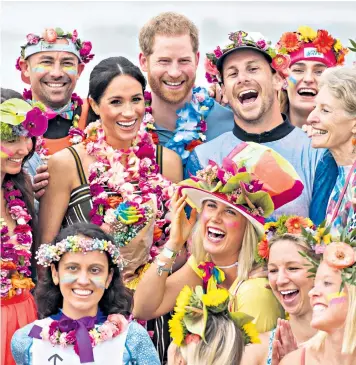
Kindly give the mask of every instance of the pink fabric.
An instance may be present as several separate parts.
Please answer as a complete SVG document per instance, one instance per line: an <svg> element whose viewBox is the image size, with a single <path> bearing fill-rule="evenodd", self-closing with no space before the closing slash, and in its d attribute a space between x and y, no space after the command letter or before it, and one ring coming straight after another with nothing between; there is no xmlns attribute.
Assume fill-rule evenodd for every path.
<svg viewBox="0 0 356 365"><path fill-rule="evenodd" d="M334 53L332 49L325 54L320 54L315 47L312 42L304 43L301 48L296 51L289 53L291 60L291 65L298 62L303 60L306 61L315 61L320 62L324 64L328 67L332 67L336 66L337 61Z"/></svg>

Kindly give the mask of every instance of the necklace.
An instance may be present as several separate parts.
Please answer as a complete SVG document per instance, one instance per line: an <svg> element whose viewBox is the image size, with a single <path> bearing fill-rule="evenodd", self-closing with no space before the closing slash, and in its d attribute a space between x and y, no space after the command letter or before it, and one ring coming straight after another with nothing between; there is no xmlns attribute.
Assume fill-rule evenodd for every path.
<svg viewBox="0 0 356 365"><path fill-rule="evenodd" d="M177 111L177 116L176 127L170 140L164 146L171 149L180 155L184 165L192 150L197 146L205 142L206 138L207 124L205 120L209 114L214 104L214 99L210 97L206 89L197 86L193 91L192 99L190 103L186 103L185 106ZM150 133L155 144L160 144L159 137L156 131L155 122L153 117L151 104L152 98L151 93L145 91L146 114L144 119L147 125L147 131Z"/></svg>
<svg viewBox="0 0 356 365"><path fill-rule="evenodd" d="M144 122L131 146L128 150L118 150L107 144L104 131L100 120L88 125L85 130L86 138L84 142L88 155L95 156L96 161L89 166L89 180L93 206L89 214L91 222L109 230L113 236L116 244L120 246L125 246L148 224L153 221L155 223L153 239L153 243L159 242L163 234L161 229L167 222L163 217L163 203L169 199L169 188L172 184L159 173L159 168L156 162L156 152L151 138L146 129ZM109 197L105 187L118 194L114 197Z"/></svg>
<svg viewBox="0 0 356 365"><path fill-rule="evenodd" d="M223 269L228 269L233 267L237 267L238 266L238 262L236 262L230 265L224 266L217 266L218 268Z"/></svg>
<svg viewBox="0 0 356 365"><path fill-rule="evenodd" d="M74 112L78 107L83 105L83 100L74 92L71 97L71 101L64 107L57 111L55 111L48 107L46 109L46 113L49 120L54 118L59 115L66 119L72 120L72 124L67 135L71 137L69 141L71 145L80 144L84 139L85 135L83 130L79 127L80 113L73 116ZM45 145L45 138L42 136L37 138L36 143L36 151L39 155L42 160L45 160L49 158L49 152ZM24 89L23 95L24 99L32 105L36 103L32 98L32 92L30 88L30 90Z"/></svg>
<svg viewBox="0 0 356 365"><path fill-rule="evenodd" d="M13 182L10 180L5 183L4 190L4 195L10 215L16 222L16 226L13 237L8 236L9 230L4 219L0 219L1 233L1 266L0 270L1 274L1 299L9 299L16 295L22 294L23 289L31 290L35 286L30 277L32 272L30 270L31 262L32 229L28 223L32 218L27 209L24 201L21 199L22 195L20 190L16 189Z"/></svg>

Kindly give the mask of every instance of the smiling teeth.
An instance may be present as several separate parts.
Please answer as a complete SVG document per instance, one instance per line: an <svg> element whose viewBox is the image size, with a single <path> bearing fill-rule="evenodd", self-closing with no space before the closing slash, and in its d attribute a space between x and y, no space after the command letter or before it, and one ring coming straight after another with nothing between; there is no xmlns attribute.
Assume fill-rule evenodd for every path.
<svg viewBox="0 0 356 365"><path fill-rule="evenodd" d="M313 129L313 135L324 135L328 133L328 131L316 129Z"/></svg>
<svg viewBox="0 0 356 365"><path fill-rule="evenodd" d="M315 304L317 305L313 306L313 311L318 312L325 311L326 309L326 307L325 306L320 304Z"/></svg>
<svg viewBox="0 0 356 365"><path fill-rule="evenodd" d="M23 160L21 159L9 158L8 160L12 161L13 162L19 163Z"/></svg>
<svg viewBox="0 0 356 365"><path fill-rule="evenodd" d="M119 126L128 128L133 126L136 122L136 120L133 121L128 123L117 122L117 123Z"/></svg>
<svg viewBox="0 0 356 365"><path fill-rule="evenodd" d="M170 86L178 86L182 84L182 82L175 83L171 82L165 81L166 84Z"/></svg>
<svg viewBox="0 0 356 365"><path fill-rule="evenodd" d="M210 233L224 235L225 235L225 232L222 231L214 228L210 228L209 226L208 231Z"/></svg>
<svg viewBox="0 0 356 365"><path fill-rule="evenodd" d="M50 87L57 88L62 87L65 85L63 84L49 83L46 84Z"/></svg>
<svg viewBox="0 0 356 365"><path fill-rule="evenodd" d="M299 93L303 92L304 93L313 93L311 94L316 95L317 93L315 90L307 88L302 88L304 89L300 89L299 92Z"/></svg>
<svg viewBox="0 0 356 365"><path fill-rule="evenodd" d="M257 91L253 89L249 89L251 90L246 90L241 92L239 95L240 98L244 95L248 93L256 93L257 95Z"/></svg>
<svg viewBox="0 0 356 365"><path fill-rule="evenodd" d="M298 290L297 289L295 290L281 291L279 292L283 295L285 295L297 292Z"/></svg>
<svg viewBox="0 0 356 365"><path fill-rule="evenodd" d="M93 292L91 290L87 290L73 289L73 291L75 294L82 295L89 295Z"/></svg>

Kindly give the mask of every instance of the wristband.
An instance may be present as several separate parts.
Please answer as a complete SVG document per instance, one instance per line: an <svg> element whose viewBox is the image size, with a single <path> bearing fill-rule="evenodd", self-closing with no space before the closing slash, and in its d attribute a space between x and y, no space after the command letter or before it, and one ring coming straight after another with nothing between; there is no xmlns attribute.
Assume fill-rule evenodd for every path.
<svg viewBox="0 0 356 365"><path fill-rule="evenodd" d="M173 265L169 268L163 268L169 263L159 260L157 257L155 261L155 262L157 265L157 272L159 276L162 276L162 273L165 272L170 272L172 271L172 267Z"/></svg>
<svg viewBox="0 0 356 365"><path fill-rule="evenodd" d="M169 248L165 246L164 247L161 253L162 255L169 259L175 259L177 257L178 253L179 252L174 251Z"/></svg>

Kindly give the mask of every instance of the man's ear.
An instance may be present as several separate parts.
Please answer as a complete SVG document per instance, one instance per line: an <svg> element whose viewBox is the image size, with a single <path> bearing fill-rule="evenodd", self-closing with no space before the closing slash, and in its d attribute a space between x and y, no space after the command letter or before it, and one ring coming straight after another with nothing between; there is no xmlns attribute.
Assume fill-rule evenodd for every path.
<svg viewBox="0 0 356 365"><path fill-rule="evenodd" d="M100 115L99 111L99 107L97 103L90 97L88 98L89 102L89 103L91 107L95 114L99 116Z"/></svg>
<svg viewBox="0 0 356 365"><path fill-rule="evenodd" d="M281 91L284 84L285 76L279 73L280 72L275 72L272 77L273 78L272 82L273 88L277 91Z"/></svg>
<svg viewBox="0 0 356 365"><path fill-rule="evenodd" d="M21 71L26 77L30 77L30 73L29 71L30 67L29 62L28 60L20 59L19 61L19 65L21 69Z"/></svg>
<svg viewBox="0 0 356 365"><path fill-rule="evenodd" d="M148 56L146 56L142 53L139 54L139 59L140 67L143 72L147 72L148 68Z"/></svg>
<svg viewBox="0 0 356 365"><path fill-rule="evenodd" d="M84 63L80 63L79 65L78 63L78 73L77 77L79 78L85 67L85 64Z"/></svg>
<svg viewBox="0 0 356 365"><path fill-rule="evenodd" d="M54 264L51 264L51 269L52 279L55 285L58 285L59 283L59 274L57 270L56 269Z"/></svg>
<svg viewBox="0 0 356 365"><path fill-rule="evenodd" d="M200 52L198 51L195 56L196 58L196 65L198 66L200 58Z"/></svg>

